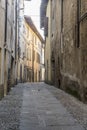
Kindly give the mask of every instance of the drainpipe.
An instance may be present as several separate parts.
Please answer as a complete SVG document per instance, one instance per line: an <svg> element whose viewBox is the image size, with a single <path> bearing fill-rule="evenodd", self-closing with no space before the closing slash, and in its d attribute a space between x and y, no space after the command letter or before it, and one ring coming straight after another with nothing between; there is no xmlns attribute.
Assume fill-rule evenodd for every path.
<svg viewBox="0 0 87 130"><path fill-rule="evenodd" d="M18 70L17 59L18 52L17 49L18 37L18 30L16 29L18 29L17 16L17 0L15 2L15 60L16 70L17 68L16 73L15 82L17 85L17 75L18 77L17 70Z"/></svg>
<svg viewBox="0 0 87 130"><path fill-rule="evenodd" d="M63 0L61 0L61 34L63 30Z"/></svg>
<svg viewBox="0 0 87 130"><path fill-rule="evenodd" d="M32 40L32 80L34 83L34 59L35 55L34 50L34 42Z"/></svg>
<svg viewBox="0 0 87 130"><path fill-rule="evenodd" d="M7 8L8 0L5 0L5 29L4 40L5 43L3 44L6 45L7 39L7 10L8 12Z"/></svg>
<svg viewBox="0 0 87 130"><path fill-rule="evenodd" d="M17 28L17 0L16 0L15 7L15 60L17 60L17 31L18 33Z"/></svg>
<svg viewBox="0 0 87 130"><path fill-rule="evenodd" d="M77 46L79 49L80 41L80 20L79 22L80 16L80 2L81 1L77 0Z"/></svg>

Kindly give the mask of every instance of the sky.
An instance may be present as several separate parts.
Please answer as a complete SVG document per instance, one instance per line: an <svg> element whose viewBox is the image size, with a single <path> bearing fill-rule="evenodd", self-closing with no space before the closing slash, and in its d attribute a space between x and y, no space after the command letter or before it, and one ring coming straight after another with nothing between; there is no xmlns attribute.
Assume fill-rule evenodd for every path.
<svg viewBox="0 0 87 130"><path fill-rule="evenodd" d="M30 1L25 1L25 9L24 14L30 16L32 19L36 27L43 37L43 32L40 28L40 8L41 0L32 0Z"/></svg>

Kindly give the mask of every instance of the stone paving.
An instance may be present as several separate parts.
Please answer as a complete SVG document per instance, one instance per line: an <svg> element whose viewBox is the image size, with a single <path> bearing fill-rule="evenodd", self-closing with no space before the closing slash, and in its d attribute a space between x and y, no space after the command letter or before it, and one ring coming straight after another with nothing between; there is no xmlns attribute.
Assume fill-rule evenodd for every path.
<svg viewBox="0 0 87 130"><path fill-rule="evenodd" d="M12 89L9 94L0 101L0 130L19 130L20 119L20 115L23 99L22 101L23 93L23 86L21 86L20 84L15 87L13 88Z"/></svg>
<svg viewBox="0 0 87 130"><path fill-rule="evenodd" d="M55 94L52 92L58 92L62 94L62 93L66 93L52 86L42 83L26 83L24 84L18 84L16 87L12 88L11 92L4 98L0 102L0 130L85 130L82 125L78 123L78 122L66 108L61 102L61 99L56 98ZM65 99L66 101L66 98Z"/></svg>
<svg viewBox="0 0 87 130"><path fill-rule="evenodd" d="M49 91L49 90L45 88L44 84L38 83L36 84L25 84L26 88L25 90L24 88L23 99L23 103L21 112L20 125L20 130L84 130L84 128L80 125L77 122L69 113L63 106L60 102L60 101L55 98Z"/></svg>

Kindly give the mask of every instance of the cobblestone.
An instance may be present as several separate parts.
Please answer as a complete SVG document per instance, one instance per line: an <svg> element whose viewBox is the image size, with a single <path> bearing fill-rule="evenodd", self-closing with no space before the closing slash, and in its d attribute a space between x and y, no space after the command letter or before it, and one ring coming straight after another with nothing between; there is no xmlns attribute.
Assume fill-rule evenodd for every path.
<svg viewBox="0 0 87 130"><path fill-rule="evenodd" d="M85 129L86 130L87 130L87 104L84 104L84 103L80 101L76 98L71 95L68 95L70 94L63 92L65 91L63 91L59 89L53 87L55 86L52 86L46 85L46 88L49 89L50 92L64 105L64 107L68 108L67 109L72 115Z"/></svg>
<svg viewBox="0 0 87 130"><path fill-rule="evenodd" d="M23 87L22 87L19 85L15 86L17 87L12 88L12 89L9 94L0 101L0 130L17 130L19 129L20 115L20 111L22 104Z"/></svg>
<svg viewBox="0 0 87 130"><path fill-rule="evenodd" d="M23 103L21 112L20 129L21 130L54 130L73 130L84 130L84 128L79 124L78 123L76 119L72 117L72 116L57 98L56 99L52 92L52 88L55 92L57 91L61 91L51 86L49 86L43 83L41 83L27 84L29 83L25 84L26 88L24 91L23 98Z"/></svg>
<svg viewBox="0 0 87 130"><path fill-rule="evenodd" d="M13 88L12 89L9 94L0 101L0 130L59 130L57 129L62 130L86 130L87 122L87 105L79 101L75 98L61 90L52 86L42 83L27 83L23 84L19 84Z"/></svg>

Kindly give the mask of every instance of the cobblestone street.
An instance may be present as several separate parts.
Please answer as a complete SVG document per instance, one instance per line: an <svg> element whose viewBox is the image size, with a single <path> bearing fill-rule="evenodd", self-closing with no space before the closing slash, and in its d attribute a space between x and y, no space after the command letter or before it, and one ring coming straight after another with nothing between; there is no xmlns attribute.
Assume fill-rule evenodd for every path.
<svg viewBox="0 0 87 130"><path fill-rule="evenodd" d="M0 101L0 130L87 130L87 105L79 101L75 98L68 94L67 94L63 91L52 86L48 85L44 83L26 83L24 84L19 84L13 88L12 89L9 94Z"/></svg>

